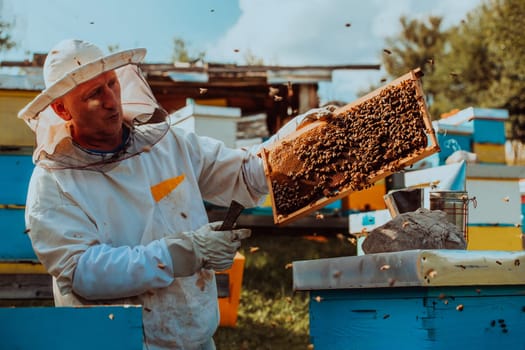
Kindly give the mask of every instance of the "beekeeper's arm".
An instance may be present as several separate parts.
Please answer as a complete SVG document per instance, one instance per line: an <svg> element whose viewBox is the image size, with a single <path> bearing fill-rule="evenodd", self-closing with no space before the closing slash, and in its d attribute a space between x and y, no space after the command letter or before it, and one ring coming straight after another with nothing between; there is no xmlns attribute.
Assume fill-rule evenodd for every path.
<svg viewBox="0 0 525 350"><path fill-rule="evenodd" d="M37 181L32 181L28 195L28 206L26 212L26 223L30 229L29 233L37 256L49 273L55 277L61 293L66 294L73 292L88 300L123 298L141 294L152 289L166 287L171 284L174 278L188 276L203 268L208 268L220 270L230 267L241 240L249 235L249 230L216 231L217 223L208 224L195 231L182 233L176 237L170 236L152 242L146 245L113 247L100 242L96 234L97 228L85 213L62 193L50 175L44 173ZM37 197L35 191L39 192Z"/></svg>
<svg viewBox="0 0 525 350"><path fill-rule="evenodd" d="M204 199L214 204L222 206L228 206L233 198L246 207L257 206L268 192L262 161L258 154L261 149L287 136L291 133L311 122L331 117L333 108L330 106L311 110L294 118L287 123L275 134L262 144L256 145L248 149L239 149L233 152L225 147L223 143L217 140L205 137L200 137L192 133L187 133L183 138L189 143L188 152L194 168L199 175L199 186Z"/></svg>

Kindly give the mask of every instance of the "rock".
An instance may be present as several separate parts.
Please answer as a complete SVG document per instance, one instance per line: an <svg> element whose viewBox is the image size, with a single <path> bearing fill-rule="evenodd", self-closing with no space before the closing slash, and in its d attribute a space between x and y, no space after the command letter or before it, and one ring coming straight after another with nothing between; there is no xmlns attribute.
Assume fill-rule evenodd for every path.
<svg viewBox="0 0 525 350"><path fill-rule="evenodd" d="M458 227L447 220L447 215L444 211L438 210L419 209L413 212L402 213L382 226L378 227L370 232L363 242L362 247L363 251L367 254L373 253L388 252L416 249L466 249L466 242L461 231Z"/></svg>

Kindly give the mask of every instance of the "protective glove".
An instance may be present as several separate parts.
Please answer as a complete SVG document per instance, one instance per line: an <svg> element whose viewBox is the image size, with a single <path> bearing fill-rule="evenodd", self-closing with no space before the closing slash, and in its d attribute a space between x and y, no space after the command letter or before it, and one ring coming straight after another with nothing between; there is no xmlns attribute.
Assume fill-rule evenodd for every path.
<svg viewBox="0 0 525 350"><path fill-rule="evenodd" d="M174 274L175 277L182 277L191 275L203 268L216 270L218 271L227 269L232 266L234 257L241 244L241 240L250 236L252 232L248 229L238 229L226 231L216 231L223 222L216 222L207 224L195 231L190 232L186 232L181 235L173 236L168 236L164 238L172 259Z"/></svg>
<svg viewBox="0 0 525 350"><path fill-rule="evenodd" d="M286 137L292 133L313 122L319 120L327 120L333 117L333 112L338 108L334 105L328 105L326 106L312 109L302 114L298 115L289 121L283 126L271 137L268 140L261 144L262 147L267 147L276 142Z"/></svg>

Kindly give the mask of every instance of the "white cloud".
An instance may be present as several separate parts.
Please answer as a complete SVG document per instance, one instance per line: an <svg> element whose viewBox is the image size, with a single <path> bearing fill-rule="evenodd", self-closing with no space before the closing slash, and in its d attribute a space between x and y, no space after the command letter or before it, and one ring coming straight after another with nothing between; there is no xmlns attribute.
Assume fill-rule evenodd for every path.
<svg viewBox="0 0 525 350"><path fill-rule="evenodd" d="M241 14L236 24L217 42L206 50L208 60L244 63L244 53L248 51L261 58L268 64L292 65L379 64L386 37L396 35L401 28L399 21L400 16L404 15L410 18L425 18L430 15L444 16L444 26L458 23L466 13L484 0L446 0L438 1L416 0L310 0L240 0ZM329 86L323 85L321 90L323 100L335 99L350 100L354 98L357 90L365 88L380 80L382 72L355 72L338 72L334 74L334 82Z"/></svg>

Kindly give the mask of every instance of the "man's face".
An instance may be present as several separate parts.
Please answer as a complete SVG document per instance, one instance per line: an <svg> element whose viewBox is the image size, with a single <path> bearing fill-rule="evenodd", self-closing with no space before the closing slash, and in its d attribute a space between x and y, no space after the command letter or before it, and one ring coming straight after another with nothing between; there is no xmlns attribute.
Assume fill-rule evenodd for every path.
<svg viewBox="0 0 525 350"><path fill-rule="evenodd" d="M104 150L108 151L116 148L122 142L122 130L123 116L120 93L120 85L116 74L113 70L102 74L86 82L81 84L55 103L59 107L54 107L55 111L65 120L70 120L72 125L72 136L75 142L86 148L91 149Z"/></svg>

